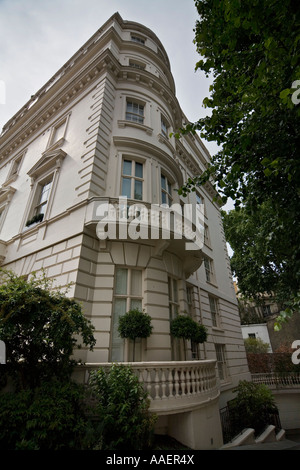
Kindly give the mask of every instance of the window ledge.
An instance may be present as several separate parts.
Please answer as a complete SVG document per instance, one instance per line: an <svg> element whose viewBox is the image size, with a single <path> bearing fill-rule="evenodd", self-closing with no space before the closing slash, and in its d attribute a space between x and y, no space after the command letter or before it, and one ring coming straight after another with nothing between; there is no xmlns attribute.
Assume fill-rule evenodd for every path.
<svg viewBox="0 0 300 470"><path fill-rule="evenodd" d="M167 137L160 133L158 135L158 140L159 142L165 144L173 153L174 151L174 149L170 141Z"/></svg>
<svg viewBox="0 0 300 470"><path fill-rule="evenodd" d="M148 135L152 135L153 131L153 129L149 127L144 125L145 124L140 124L132 121L126 120L118 120L118 127L121 128L125 128L126 126L133 127L145 131Z"/></svg>
<svg viewBox="0 0 300 470"><path fill-rule="evenodd" d="M17 180L18 174L19 173L15 173L9 177L3 184L3 187L9 186L9 185Z"/></svg>
<svg viewBox="0 0 300 470"><path fill-rule="evenodd" d="M53 143L52 143L47 147L46 151L50 151L55 150L62 147L65 142L65 138L63 137L61 138L57 141Z"/></svg>
<svg viewBox="0 0 300 470"><path fill-rule="evenodd" d="M212 326L212 330L218 332L224 333L225 332L223 328L219 326Z"/></svg>
<svg viewBox="0 0 300 470"><path fill-rule="evenodd" d="M218 286L216 282L214 281L207 281L206 279L206 283L210 285L215 288L218 288Z"/></svg>
<svg viewBox="0 0 300 470"><path fill-rule="evenodd" d="M23 229L22 228L22 233L24 233L30 231L32 229L34 231L33 229L38 227L36 226L44 226L46 221L46 219L41 220L43 221L38 221L33 223L28 226L25 225Z"/></svg>

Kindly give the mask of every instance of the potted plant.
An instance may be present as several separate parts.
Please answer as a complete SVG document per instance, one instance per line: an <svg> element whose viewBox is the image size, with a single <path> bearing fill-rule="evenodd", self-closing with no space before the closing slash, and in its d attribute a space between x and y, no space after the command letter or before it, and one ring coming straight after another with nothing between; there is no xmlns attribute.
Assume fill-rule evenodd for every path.
<svg viewBox="0 0 300 470"><path fill-rule="evenodd" d="M184 345L185 361L186 359L186 351L185 340L190 340L196 344L203 343L207 338L207 333L206 328L195 321L190 317L186 315L179 315L171 321L170 327L170 331L173 336L180 339L184 339Z"/></svg>
<svg viewBox="0 0 300 470"><path fill-rule="evenodd" d="M118 330L122 338L130 338L133 342L133 363L135 360L135 343L137 338L146 338L150 336L152 332L153 327L151 324L151 318L147 313L143 312L138 309L132 309L119 318L119 323Z"/></svg>
<svg viewBox="0 0 300 470"><path fill-rule="evenodd" d="M44 214L40 213L35 215L25 223L27 227L35 223L41 222L43 220Z"/></svg>
<svg viewBox="0 0 300 470"><path fill-rule="evenodd" d="M196 322L195 323L195 329L191 339L192 344L195 344L197 349L197 357L199 357L199 354L198 345L203 343L207 341L207 328L203 325Z"/></svg>

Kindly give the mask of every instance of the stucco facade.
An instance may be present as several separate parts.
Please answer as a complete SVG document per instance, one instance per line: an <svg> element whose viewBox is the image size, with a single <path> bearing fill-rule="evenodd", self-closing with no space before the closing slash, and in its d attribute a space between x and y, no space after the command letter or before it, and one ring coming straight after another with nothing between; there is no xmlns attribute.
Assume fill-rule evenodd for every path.
<svg viewBox="0 0 300 470"><path fill-rule="evenodd" d="M220 213L220 208L214 200L215 192L209 183L184 198L180 198L176 190L190 177L203 171L210 155L198 136L185 136L179 140L169 136L187 121L176 98L175 86L166 52L156 35L145 26L123 20L117 12L104 24L4 127L0 140L0 258L3 268L14 270L19 276L43 269L61 287L72 283L69 293L81 302L85 313L94 323L97 342L93 352L83 350L75 354L88 364L131 360L131 343L118 338L117 318L131 307L143 308L152 318L153 332L149 338L138 343L136 360L142 363L165 361L184 361L183 348L170 337L170 318L183 311L208 328L208 341L200 346L199 357L195 351L188 350L188 360L216 360L217 395L213 397L217 407L224 407L232 389L239 381L249 377L238 311ZM117 205L120 196L127 197L128 205L141 204L148 209L153 204L204 204L204 243L200 250L187 250L186 239L148 238L130 236L100 239L97 230L99 208L105 204ZM195 415L186 417L187 428L195 426ZM209 440L205 447L217 446L218 438ZM170 422L175 423L178 416L173 413Z"/></svg>

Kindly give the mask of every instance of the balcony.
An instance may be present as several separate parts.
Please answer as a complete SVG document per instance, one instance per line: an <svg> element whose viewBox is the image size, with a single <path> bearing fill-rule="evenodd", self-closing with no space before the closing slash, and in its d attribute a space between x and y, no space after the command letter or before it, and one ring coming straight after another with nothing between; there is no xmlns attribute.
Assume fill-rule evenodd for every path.
<svg viewBox="0 0 300 470"><path fill-rule="evenodd" d="M174 204L170 207L124 198L108 198L94 197L89 202L86 210L85 225L89 227L94 227L101 246L106 247L106 240L118 240L122 241L129 240L134 243L141 243L148 244L153 247L156 255L160 257L165 250L177 255L182 261L184 271L187 277L197 270L203 262L202 250L204 239L204 230L203 213L188 204L182 209L181 204Z"/></svg>
<svg viewBox="0 0 300 470"><path fill-rule="evenodd" d="M199 361L183 361L175 362L171 361L163 362L146 362L122 363L122 364L131 366L148 393L150 400L150 410L158 415L167 415L196 410L196 409L217 399L219 395L219 389L217 385L216 370L216 360L201 360ZM109 368L111 363L87 363L76 368L76 379L88 384L90 372L101 368Z"/></svg>

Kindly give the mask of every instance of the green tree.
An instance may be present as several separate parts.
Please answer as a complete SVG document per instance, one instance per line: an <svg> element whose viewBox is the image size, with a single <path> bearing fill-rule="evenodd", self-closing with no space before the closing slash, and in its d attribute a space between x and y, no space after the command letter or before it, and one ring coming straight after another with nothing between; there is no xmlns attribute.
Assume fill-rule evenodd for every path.
<svg viewBox="0 0 300 470"><path fill-rule="evenodd" d="M295 269L299 262L294 257L298 249L296 245L298 236L295 231L287 234L284 222L284 213L280 222L278 218L278 214L271 201L266 201L260 205L259 211L250 212L246 207L239 210L233 210L228 213L222 212L225 236L233 251L231 259L231 266L233 273L237 278L239 289L247 299L251 298L258 301L266 294L271 295L278 304L286 308L295 302L299 286L298 274Z"/></svg>
<svg viewBox="0 0 300 470"><path fill-rule="evenodd" d="M221 148L213 157L205 172L188 180L179 192L184 195L210 179L214 181L215 186L224 202L231 197L235 202L236 208L243 206L243 213L253 220L265 217L267 209L269 216L269 232L266 224L264 228L266 244L261 240L261 254L283 262L275 267L283 274L286 268L287 301L296 300L299 289L300 255L299 199L300 191L300 161L299 157L300 121L300 107L293 98L297 95L297 84L300 77L300 10L297 0L229 0L221 2L217 0L196 0L195 5L200 17L195 26L195 43L201 58L195 67L213 79L209 97L204 98L204 106L210 110L210 114L178 132L178 137L183 133L200 131L201 136L207 140L217 142ZM258 258L256 268L251 260L248 276L254 286L254 269L268 269L272 263L266 265ZM256 292L261 292L261 274L257 277ZM243 294L246 278L241 284L239 279L239 287ZM255 233L249 240L254 246L257 238ZM273 268L271 276L279 277ZM284 281L281 276L280 293Z"/></svg>
<svg viewBox="0 0 300 470"><path fill-rule="evenodd" d="M206 341L207 339L207 330L204 325L199 324L190 317L186 315L179 315L171 321L170 325L170 329L171 335L184 341L184 346L185 360L186 358L186 351L185 340L190 340L197 345Z"/></svg>
<svg viewBox="0 0 300 470"><path fill-rule="evenodd" d="M84 316L79 303L62 293L57 289L53 289L51 281L44 276L38 277L34 274L27 280L12 273L3 271L0 288L0 339L6 344L6 367L9 373L16 375L19 385L23 388L33 388L37 386L43 381L54 375L59 375L63 377L70 376L74 362L71 357L75 346L80 348L82 344L92 349L95 343L93 332L94 328L88 319Z"/></svg>
<svg viewBox="0 0 300 470"><path fill-rule="evenodd" d="M124 315L119 318L119 323L118 330L122 338L130 338L133 342L133 362L135 359L135 343L137 338L146 338L150 336L152 332L153 327L151 324L151 318L147 313L142 312L138 309L132 309Z"/></svg>

